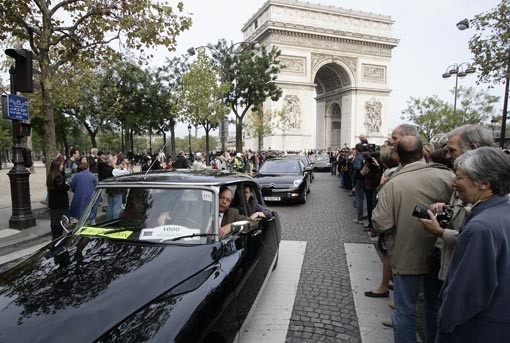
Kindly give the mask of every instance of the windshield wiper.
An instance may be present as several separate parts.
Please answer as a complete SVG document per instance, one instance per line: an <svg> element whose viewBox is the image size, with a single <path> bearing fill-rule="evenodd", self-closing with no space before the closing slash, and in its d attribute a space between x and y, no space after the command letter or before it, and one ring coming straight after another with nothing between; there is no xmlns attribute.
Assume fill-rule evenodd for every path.
<svg viewBox="0 0 510 343"><path fill-rule="evenodd" d="M175 241L180 240L186 238L200 237L209 236L216 236L219 234L211 233L202 233L200 234L195 234L180 236L179 237L162 239L160 242L168 241Z"/></svg>

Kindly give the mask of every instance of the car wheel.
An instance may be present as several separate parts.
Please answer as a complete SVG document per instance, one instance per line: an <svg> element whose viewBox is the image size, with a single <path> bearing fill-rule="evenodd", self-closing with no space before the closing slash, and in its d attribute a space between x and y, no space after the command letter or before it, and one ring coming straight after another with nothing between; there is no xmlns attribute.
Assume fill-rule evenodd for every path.
<svg viewBox="0 0 510 343"><path fill-rule="evenodd" d="M308 186L308 185L307 183L305 190L304 190L299 202L302 204L305 204L307 200Z"/></svg>

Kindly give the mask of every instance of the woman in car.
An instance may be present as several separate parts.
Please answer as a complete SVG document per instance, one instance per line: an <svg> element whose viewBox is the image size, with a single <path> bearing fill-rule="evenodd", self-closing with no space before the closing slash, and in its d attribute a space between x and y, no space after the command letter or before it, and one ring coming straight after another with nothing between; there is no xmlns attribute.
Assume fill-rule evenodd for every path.
<svg viewBox="0 0 510 343"><path fill-rule="evenodd" d="M253 194L249 186L244 188L247 201L248 207L248 214L252 220L258 221L264 219L269 219L273 217L272 211L266 207L259 204L256 198Z"/></svg>

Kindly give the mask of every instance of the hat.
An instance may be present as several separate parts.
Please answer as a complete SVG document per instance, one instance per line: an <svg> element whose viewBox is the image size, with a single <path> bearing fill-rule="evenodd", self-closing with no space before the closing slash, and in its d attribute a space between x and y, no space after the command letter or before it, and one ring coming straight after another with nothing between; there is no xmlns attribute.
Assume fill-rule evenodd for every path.
<svg viewBox="0 0 510 343"><path fill-rule="evenodd" d="M239 151L236 155L236 157L241 158L242 156L242 155Z"/></svg>

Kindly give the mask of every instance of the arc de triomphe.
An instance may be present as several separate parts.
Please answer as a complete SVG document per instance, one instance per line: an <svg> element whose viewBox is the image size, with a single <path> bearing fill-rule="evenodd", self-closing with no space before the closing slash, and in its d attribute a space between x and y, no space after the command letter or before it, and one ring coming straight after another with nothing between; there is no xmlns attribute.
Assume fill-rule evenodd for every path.
<svg viewBox="0 0 510 343"><path fill-rule="evenodd" d="M371 143L382 144L388 135L389 99L389 70L392 49L397 46L398 40L392 37L391 30L393 22L389 16L380 15L290 0L268 0L249 20L242 29L245 41L255 41L268 47L277 46L281 51L281 61L285 65L276 81L284 93L278 102L267 101L264 105L264 111L284 111L285 118L270 136L264 137L264 148L302 150L300 149L339 147L346 143L350 146L356 145L358 134L365 133ZM257 139L248 137L244 141L247 148L257 148Z"/></svg>

